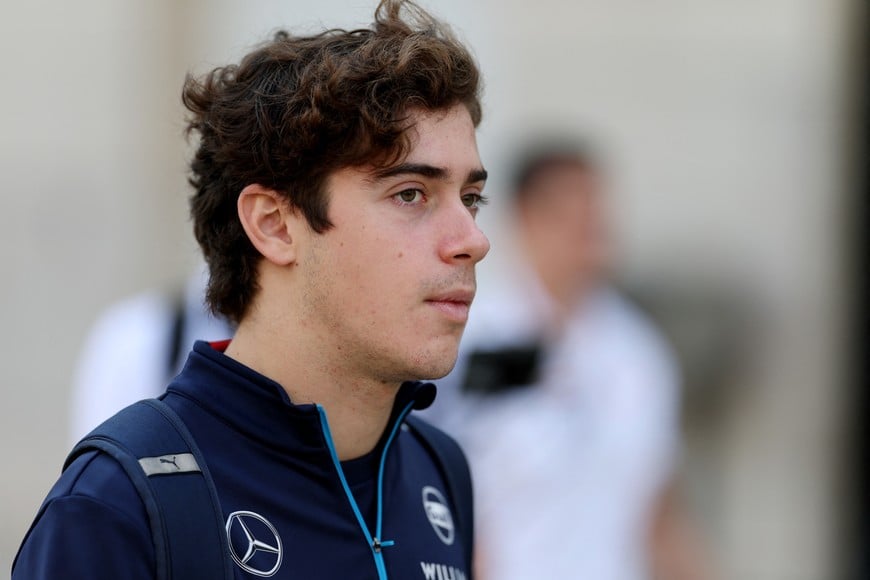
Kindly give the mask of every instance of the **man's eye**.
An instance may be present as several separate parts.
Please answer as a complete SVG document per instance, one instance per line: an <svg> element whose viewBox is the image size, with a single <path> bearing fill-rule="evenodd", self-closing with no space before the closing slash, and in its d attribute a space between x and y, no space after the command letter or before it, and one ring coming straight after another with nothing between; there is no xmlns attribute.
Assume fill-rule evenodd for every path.
<svg viewBox="0 0 870 580"><path fill-rule="evenodd" d="M477 208L487 203L487 199L484 195L477 193L470 193L462 195L462 201L464 206L471 208Z"/></svg>
<svg viewBox="0 0 870 580"><path fill-rule="evenodd" d="M408 189L400 192L395 195L401 201L405 203L412 203L416 202L421 201L422 195L422 191L418 189Z"/></svg>

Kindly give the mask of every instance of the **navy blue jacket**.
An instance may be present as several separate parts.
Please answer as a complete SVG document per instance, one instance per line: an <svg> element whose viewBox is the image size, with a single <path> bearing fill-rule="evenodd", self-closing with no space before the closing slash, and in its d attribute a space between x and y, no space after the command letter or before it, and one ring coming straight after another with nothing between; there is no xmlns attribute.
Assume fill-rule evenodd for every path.
<svg viewBox="0 0 870 580"><path fill-rule="evenodd" d="M351 461L337 461L324 410L315 404L294 405L279 384L227 357L207 343L199 342L162 398L183 419L206 458L219 496L237 578L335 579L462 580L469 577L454 514L451 518L446 485L431 454L403 421L408 412L431 405L436 387L427 383L406 383L399 390L388 427L373 453ZM98 452L88 452L77 459L62 475L45 500L13 563L13 580L70 578L143 580L155 578L155 558L145 507L123 469L112 459Z"/></svg>

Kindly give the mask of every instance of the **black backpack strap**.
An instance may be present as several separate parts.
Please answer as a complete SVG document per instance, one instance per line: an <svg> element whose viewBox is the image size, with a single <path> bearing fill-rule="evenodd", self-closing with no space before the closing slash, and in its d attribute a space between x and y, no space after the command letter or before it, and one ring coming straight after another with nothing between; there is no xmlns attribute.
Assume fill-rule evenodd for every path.
<svg viewBox="0 0 870 580"><path fill-rule="evenodd" d="M187 345L182 345L186 328L186 317L187 319L185 296L182 288L171 292L167 297L171 307L171 316L167 327L169 331L165 343L166 347L165 356L166 365L165 369L167 379L171 379L178 371L179 367L189 350Z"/></svg>
<svg viewBox="0 0 870 580"><path fill-rule="evenodd" d="M449 494L452 499L457 517L457 526L460 531L467 563L468 578L472 578L473 568L474 521L473 506L473 493L471 476L467 460L461 448L455 440L439 429L416 417L408 416L405 421L420 438L436 458L447 485Z"/></svg>
<svg viewBox="0 0 870 580"><path fill-rule="evenodd" d="M98 427L75 446L65 462L64 470L82 453L95 449L110 455L122 466L141 497L147 512L154 545L158 579L173 579L232 580L233 574L220 503L205 461L190 433L176 413L164 402L152 399L138 402L124 409Z"/></svg>

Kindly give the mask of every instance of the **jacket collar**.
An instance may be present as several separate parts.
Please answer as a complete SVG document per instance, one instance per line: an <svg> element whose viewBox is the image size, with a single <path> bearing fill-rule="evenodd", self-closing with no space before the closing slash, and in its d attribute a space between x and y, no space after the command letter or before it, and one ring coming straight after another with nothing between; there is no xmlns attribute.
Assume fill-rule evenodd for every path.
<svg viewBox="0 0 870 580"><path fill-rule="evenodd" d="M228 341L212 343L197 340L181 373L171 382L167 391L194 400L197 404L229 426L261 444L286 452L298 450L299 446L323 446L319 414L314 404L294 404L280 384L224 354ZM396 396L391 417L385 432L389 433L402 409L413 401L413 409L424 409L430 406L436 396L436 386L431 383L411 381L402 384Z"/></svg>

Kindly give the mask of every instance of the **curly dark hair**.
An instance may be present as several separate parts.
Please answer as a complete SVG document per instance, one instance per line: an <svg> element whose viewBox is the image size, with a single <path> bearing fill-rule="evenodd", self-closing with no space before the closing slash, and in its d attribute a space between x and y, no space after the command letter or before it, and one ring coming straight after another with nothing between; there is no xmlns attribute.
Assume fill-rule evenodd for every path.
<svg viewBox="0 0 870 580"><path fill-rule="evenodd" d="M386 166L400 161L409 151L410 112L414 109L445 110L459 104L466 106L476 127L481 119L480 74L472 56L446 26L412 3L404 0L381 0L370 28L354 30L331 29L312 36L294 36L283 30L234 65L217 68L198 79L187 75L181 100L190 112L186 130L199 136L198 148L190 164L190 184L196 189L190 203L194 232L211 272L205 300L213 311L239 323L257 292L257 266L261 257L244 232L236 210L239 193L248 184L258 184L278 192L303 214L313 230L321 234L332 226L328 216L327 177L337 169L374 164Z"/></svg>

